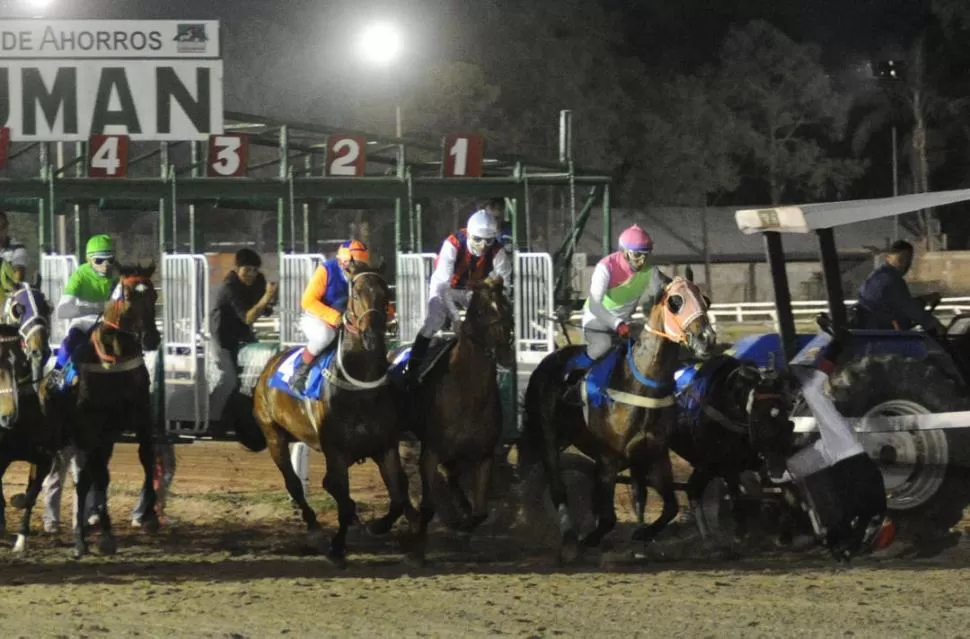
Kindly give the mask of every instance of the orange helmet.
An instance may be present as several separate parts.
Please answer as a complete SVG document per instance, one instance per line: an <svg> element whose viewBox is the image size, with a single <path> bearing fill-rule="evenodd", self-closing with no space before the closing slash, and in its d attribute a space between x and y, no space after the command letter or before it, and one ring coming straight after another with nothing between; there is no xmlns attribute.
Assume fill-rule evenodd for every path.
<svg viewBox="0 0 970 639"><path fill-rule="evenodd" d="M369 263L369 252L365 244L358 240L351 240L341 244L337 252L337 260L343 264L347 264L352 260L358 262Z"/></svg>

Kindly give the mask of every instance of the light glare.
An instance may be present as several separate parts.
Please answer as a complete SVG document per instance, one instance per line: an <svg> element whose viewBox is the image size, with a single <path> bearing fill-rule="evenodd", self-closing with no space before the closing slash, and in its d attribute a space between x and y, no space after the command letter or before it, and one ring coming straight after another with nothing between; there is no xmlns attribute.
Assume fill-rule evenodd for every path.
<svg viewBox="0 0 970 639"><path fill-rule="evenodd" d="M362 33L359 44L361 56L370 63L377 65L387 65L399 56L402 46L402 42L400 34L394 26L388 23L383 22L368 26Z"/></svg>

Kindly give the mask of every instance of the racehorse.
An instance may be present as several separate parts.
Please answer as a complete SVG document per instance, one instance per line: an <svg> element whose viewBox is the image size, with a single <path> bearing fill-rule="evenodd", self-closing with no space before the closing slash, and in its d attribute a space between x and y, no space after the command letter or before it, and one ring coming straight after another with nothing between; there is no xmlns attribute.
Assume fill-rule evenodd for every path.
<svg viewBox="0 0 970 639"><path fill-rule="evenodd" d="M697 366L689 366L678 373L677 423L670 435L669 445L674 452L690 464L693 470L687 483L687 495L691 509L698 512L706 486L717 476L725 479L732 501L732 512L738 537L744 537L747 531L745 512L740 501L741 474L745 471L760 471L767 462L775 465L782 463L792 452L793 424L790 419L793 398L789 375L772 368L763 372L755 365L727 355L720 355ZM645 532L644 515L647 494L645 485L634 483L635 506L638 525L633 539L640 539ZM706 539L710 532L702 515L697 520L702 536Z"/></svg>
<svg viewBox="0 0 970 639"><path fill-rule="evenodd" d="M337 502L339 527L327 553L330 560L341 567L345 562L347 529L357 520L356 503L350 498L348 468L354 462L371 457L377 464L390 495L389 513L371 524L371 532L386 532L403 513L414 521L417 515L408 497L407 482L398 451L399 423L387 377L387 350L385 342L389 289L378 270L353 261L348 271L351 282L348 303L337 335L333 362L325 374L327 386L321 400L300 399L269 384L280 365L299 349L293 348L276 355L264 367L254 390L254 415L265 440L260 448L268 445L271 456L282 474L289 494L300 508L312 544L320 548L324 543L323 533L315 513L307 502L302 485L293 468L288 453L288 444L299 441L324 454L326 461L326 473L321 485Z"/></svg>
<svg viewBox="0 0 970 639"><path fill-rule="evenodd" d="M458 529L468 534L487 519L487 495L495 452L500 440L503 421L497 377L497 365L510 368L514 357L512 345L514 325L511 305L505 294L502 277L488 278L474 286L464 320L456 330L457 336L452 343L438 344L437 348L450 348L450 353L435 352L427 357L428 366L423 370L420 384L414 394L399 386L397 397L400 410L408 416L408 428L422 442L419 463L422 486L419 529L413 554L420 561L424 556L427 528L435 513L433 488L439 464L445 468L449 487L462 516ZM459 483L463 470L474 473L473 499L470 504Z"/></svg>
<svg viewBox="0 0 970 639"><path fill-rule="evenodd" d="M676 516L678 510L668 449L668 435L677 417L672 388L681 344L686 345L697 358L704 360L716 339L707 314L707 303L692 281L678 276L666 285L656 306L645 310L646 321L638 336L620 344L591 368L592 372L616 362L607 378L608 388L583 402L586 407L568 402L564 395L567 365L581 354L582 345L563 348L545 357L530 377L525 398L523 432L520 442L520 463L525 467L541 459L558 517L562 543L559 557L579 554L581 547L596 547L616 523L614 496L617 474L628 467L635 481L653 486L663 498L663 514L643 531L642 538L649 542ZM597 520L596 528L580 541L568 511L565 486L560 473L559 453L572 444L596 463L592 503Z"/></svg>
<svg viewBox="0 0 970 639"><path fill-rule="evenodd" d="M153 476L155 460L149 374L144 362L144 351L158 349L161 339L155 320L157 293L151 280L156 266L119 266L119 286L87 340L77 347L71 358L77 373L76 383L64 392L53 390L46 384L41 385L41 402L46 415L57 424L68 425L70 438L78 450L79 477L76 486L77 517L74 532L74 556L87 555L85 498L93 487L97 494L106 496L109 482L108 466L118 435L133 430L139 445L138 454L144 472L143 491L147 503L142 524L151 531L157 524ZM106 503L98 503L95 509L102 532L98 547L103 554L114 554L116 547Z"/></svg>
<svg viewBox="0 0 970 639"><path fill-rule="evenodd" d="M9 297L4 305L0 327L0 531L5 530L5 501L3 497L2 478L12 461L28 461L32 466L22 501L24 511L13 552L24 553L30 530L30 518L44 479L52 465L54 455L62 442L62 437L43 416L36 388L42 375L45 360L33 354L46 352L49 357L49 306L40 291L24 285Z"/></svg>

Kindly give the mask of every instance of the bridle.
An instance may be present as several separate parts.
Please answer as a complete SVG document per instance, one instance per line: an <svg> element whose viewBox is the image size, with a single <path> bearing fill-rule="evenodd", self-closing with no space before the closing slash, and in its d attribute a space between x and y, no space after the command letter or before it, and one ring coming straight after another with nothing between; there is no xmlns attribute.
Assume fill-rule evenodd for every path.
<svg viewBox="0 0 970 639"><path fill-rule="evenodd" d="M48 317L40 311L32 288L26 283L21 283L18 289L6 298L3 313L5 320L14 319L18 324L18 333L25 346L25 350L29 348L30 339L39 331L50 327ZM12 313L14 306L21 303L16 296L22 292L30 308L30 317L25 321L18 320Z"/></svg>
<svg viewBox="0 0 970 639"><path fill-rule="evenodd" d="M359 324L362 318L372 313L378 314L382 312L380 308L370 308L358 315L353 309L353 302L356 295L354 285L358 279L370 275L378 277L383 281L379 273L372 271L365 271L354 275L350 282L350 299L342 318L342 325L344 330L339 331L336 349L336 367L339 374L346 378L346 382L328 370L323 373L327 380L335 386L344 390L362 391L375 389L387 385L389 377L387 370L379 379L372 381L365 381L357 379L348 372L343 361L343 347L345 332L358 337L362 331Z"/></svg>
<svg viewBox="0 0 970 639"><path fill-rule="evenodd" d="M150 279L142 275L130 275L122 278L120 282L121 296L108 302L105 310L100 319L99 326L92 332L89 340L100 362L100 366L91 367L81 364L82 368L93 370L105 370L113 372L119 372L134 369L141 365L144 361L141 355L128 358L122 362L118 362L118 357L106 352L100 338L103 325L120 332L124 332L137 337L145 330L144 326L135 329L125 322L127 318L126 306L129 302L127 295L129 287L150 284Z"/></svg>

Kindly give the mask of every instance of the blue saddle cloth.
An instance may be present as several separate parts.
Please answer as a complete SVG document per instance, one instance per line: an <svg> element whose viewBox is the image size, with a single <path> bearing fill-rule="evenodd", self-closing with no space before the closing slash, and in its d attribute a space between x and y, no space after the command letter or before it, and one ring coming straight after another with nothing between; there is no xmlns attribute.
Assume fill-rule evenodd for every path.
<svg viewBox="0 0 970 639"><path fill-rule="evenodd" d="M456 342L456 338L434 340L429 346L423 361L419 375L419 379L424 377L427 373L450 349ZM391 383L400 387L405 386L405 377L410 363L411 347L407 346L399 349L393 357L389 374Z"/></svg>
<svg viewBox="0 0 970 639"><path fill-rule="evenodd" d="M301 347L283 361L274 372L269 381L269 386L286 392L297 399L304 399L317 400L321 399L326 385L324 373L331 364L336 353L336 349L329 350L321 355L310 370L305 385L305 393L299 393L292 389L289 383L293 375L295 369L302 357L305 347Z"/></svg>
<svg viewBox="0 0 970 639"><path fill-rule="evenodd" d="M676 398L680 419L692 424L698 423L702 415L702 407L708 400L714 382L723 374L727 372L736 361L729 357L720 357L707 362L688 365L677 370L674 375Z"/></svg>
<svg viewBox="0 0 970 639"><path fill-rule="evenodd" d="M613 372L622 354L620 349L612 349L609 353L594 364L587 373L584 378L588 403L592 406L597 407L612 401L606 393ZM569 360L568 367L572 368L579 359L585 356L584 351L580 351Z"/></svg>

